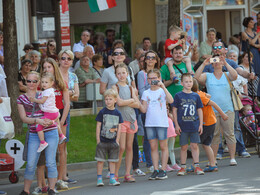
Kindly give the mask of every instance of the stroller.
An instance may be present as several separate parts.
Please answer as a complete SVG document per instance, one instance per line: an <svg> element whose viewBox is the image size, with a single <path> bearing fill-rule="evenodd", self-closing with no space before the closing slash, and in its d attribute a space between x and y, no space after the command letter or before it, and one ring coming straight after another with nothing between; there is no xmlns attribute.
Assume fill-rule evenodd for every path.
<svg viewBox="0 0 260 195"><path fill-rule="evenodd" d="M253 103L252 99L250 97L246 97L241 100L244 106L250 104L253 108L253 104L256 112L257 113L254 113L243 116L240 117L239 121L243 136L244 142L246 147L255 146L258 154L260 157L260 127L258 124L259 121L260 123L260 109L256 102ZM254 129L250 126L246 124L244 119L250 116L254 116L254 118L258 121L256 124L256 128Z"/></svg>

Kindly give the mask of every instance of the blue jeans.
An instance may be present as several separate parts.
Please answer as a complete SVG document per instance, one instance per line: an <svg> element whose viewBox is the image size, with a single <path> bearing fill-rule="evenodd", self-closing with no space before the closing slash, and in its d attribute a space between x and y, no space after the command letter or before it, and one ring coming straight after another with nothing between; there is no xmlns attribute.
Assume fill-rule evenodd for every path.
<svg viewBox="0 0 260 195"><path fill-rule="evenodd" d="M47 148L43 151L45 151L46 161L46 166L48 169L48 177L51 178L57 178L58 173L57 175L56 158L56 153L59 141L58 130L56 129L44 133L45 139L45 141L49 144ZM36 166L40 155L41 154L37 152L37 150L40 144L40 141L37 133L30 133L29 135L28 146L27 163L24 178L29 180L33 180L34 178Z"/></svg>
<svg viewBox="0 0 260 195"><path fill-rule="evenodd" d="M146 127L146 131L148 140L156 139L161 140L166 140L167 138L167 127Z"/></svg>
<svg viewBox="0 0 260 195"><path fill-rule="evenodd" d="M236 141L236 153L237 151L240 155L241 153L246 151L245 149L245 145L243 140L243 136L239 122L239 112L237 111L233 112L235 113L234 128L234 132L237 143ZM222 147L222 142L223 141L221 141L219 145L218 154L224 154L223 145ZM222 136L221 137L220 141L221 140L222 140Z"/></svg>
<svg viewBox="0 0 260 195"><path fill-rule="evenodd" d="M145 122L146 114L143 113L141 114L142 118L144 131L144 135L143 150L145 154L146 164L147 167L149 167L153 165L151 157L151 151L150 144L147 138L147 135L145 126Z"/></svg>

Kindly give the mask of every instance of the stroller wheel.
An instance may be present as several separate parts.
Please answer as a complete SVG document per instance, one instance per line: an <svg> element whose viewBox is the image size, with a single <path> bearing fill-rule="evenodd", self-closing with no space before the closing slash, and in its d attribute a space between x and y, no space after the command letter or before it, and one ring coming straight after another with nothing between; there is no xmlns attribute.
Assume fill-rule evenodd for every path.
<svg viewBox="0 0 260 195"><path fill-rule="evenodd" d="M16 172L12 172L9 176L9 181L14 184L15 182L16 184L19 180L19 178Z"/></svg>

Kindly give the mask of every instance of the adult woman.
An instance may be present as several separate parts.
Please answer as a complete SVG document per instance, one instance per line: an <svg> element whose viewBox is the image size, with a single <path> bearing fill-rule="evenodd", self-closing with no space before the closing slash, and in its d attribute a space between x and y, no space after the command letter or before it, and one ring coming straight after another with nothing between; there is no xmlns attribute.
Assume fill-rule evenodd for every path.
<svg viewBox="0 0 260 195"><path fill-rule="evenodd" d="M74 57L74 55L72 51L68 50L63 50L58 53L59 64L59 69L64 80L67 85L70 99L70 101L78 101L79 95L79 89L78 80L77 76L73 73L69 72L69 68L71 67ZM62 130L64 134L67 138L66 142L60 145L59 144L60 157L63 162L64 163L60 163L58 180L62 180L67 182L70 183L76 183L77 181L68 178L67 175L67 165L66 167L67 161L67 154L66 145L69 140L70 120L70 116L69 105L65 104L66 108L68 111L67 113L65 112L64 113L66 117L67 126L63 126ZM65 111L65 107L64 110Z"/></svg>
<svg viewBox="0 0 260 195"><path fill-rule="evenodd" d="M200 62L202 62L207 58L213 57L212 56L212 45L215 40L216 42L216 30L214 28L210 28L209 30L208 28L207 35L207 40L203 42L201 42L200 47Z"/></svg>
<svg viewBox="0 0 260 195"><path fill-rule="evenodd" d="M26 44L25 43L23 50L25 53L25 55L20 58L21 62L26 59L29 59L28 53L33 50L34 50L34 48L32 44L30 43Z"/></svg>
<svg viewBox="0 0 260 195"><path fill-rule="evenodd" d="M39 73L40 73L40 68L41 70L40 63L41 57L41 53L35 50L33 50L28 53L29 57L29 58L32 62L31 71L35 71Z"/></svg>
<svg viewBox="0 0 260 195"><path fill-rule="evenodd" d="M96 54L100 54L102 55L104 54L106 50L105 39L105 34L101 32L97 32L94 37L94 43L95 41L94 49Z"/></svg>
<svg viewBox="0 0 260 195"><path fill-rule="evenodd" d="M256 75L254 79L255 80L250 80L252 81L247 83L248 95L252 97L253 95L256 96L260 96L260 91L259 93L260 88L258 87L259 83L259 79ZM249 72L250 72L249 63L248 53L243 53L241 56L242 61L240 65L239 66L243 69L248 71ZM254 58L252 53L250 51L250 56L251 64ZM254 72L255 72L253 67L251 65L251 71Z"/></svg>
<svg viewBox="0 0 260 195"><path fill-rule="evenodd" d="M101 78L104 71L103 67L102 69L103 65L103 59L102 55L98 54L95 54L92 58L93 68L95 71L95 75L96 73L97 78Z"/></svg>
<svg viewBox="0 0 260 195"><path fill-rule="evenodd" d="M40 78L38 73L33 71L27 75L27 92L24 94L18 97L17 101L19 114L23 122L28 124L29 130L30 131L29 136L28 142L27 163L24 178L24 189L21 193L21 195L29 194L30 187L33 180L37 162L41 153L37 153L37 147L40 143L36 130L36 125L40 124L47 127L44 132L45 140L48 141L49 146L45 149L46 161L46 165L48 169L48 182L50 190L48 194L55 194L54 190L57 177L56 156L56 152L59 140L58 135L58 131L56 125L51 125L53 126L48 127L53 121L46 119L40 119L41 116L43 116L43 112L40 109L39 105L31 102L29 100L30 97L34 98L36 96L37 88ZM34 112L32 117L33 108L34 106Z"/></svg>
<svg viewBox="0 0 260 195"><path fill-rule="evenodd" d="M110 88L118 82L118 80L115 75L115 67L119 64L123 63L126 57L126 53L124 49L125 48L120 47L115 49L114 50L112 54L112 59L114 63L113 66L110 67L104 70L101 80L100 89L100 94L102 94L106 91L105 90ZM130 76L128 76L128 83L134 87L135 87L134 77L130 75L133 75L134 74L129 73Z"/></svg>
<svg viewBox="0 0 260 195"><path fill-rule="evenodd" d="M160 69L160 60L156 52L155 52L151 50L146 53L145 54L144 59L144 63L143 70L140 71L137 76L138 90L140 97L142 97L143 92L148 89L150 88L150 84L148 83L147 76L148 71L155 69ZM147 170L148 168L148 172L153 172L153 166L151 156L151 150L149 142L147 138L146 131L146 130L143 124L144 134L144 139L143 146L145 155ZM145 123L145 114L141 113L142 121L144 125ZM135 165L133 165L133 169L135 170Z"/></svg>
<svg viewBox="0 0 260 195"><path fill-rule="evenodd" d="M219 56L220 62L213 63L214 73L202 73L203 69L209 64L210 57L206 59L195 73L195 77L202 85L206 85L208 92L211 96L211 99L218 104L221 109L229 116L228 120L224 121L218 113L214 113L216 114L217 121L215 130L214 135L211 146L213 150L215 158L216 160L216 157L220 141L220 130L222 127L224 137L225 137L231 158L230 163L231 166L238 165L235 159L236 145L236 141L234 133L234 111L230 92L230 88L228 80L232 81L237 78L237 74L236 70L231 67L226 61L224 56ZM222 69L224 65L227 69L229 73L224 73Z"/></svg>
<svg viewBox="0 0 260 195"><path fill-rule="evenodd" d="M18 81L20 93L25 93L27 89L26 82L26 78L28 74L31 70L31 66L32 64L31 60L27 59L26 59L22 61L20 71L18 73Z"/></svg>
<svg viewBox="0 0 260 195"><path fill-rule="evenodd" d="M259 40L260 32L259 32L256 34L253 30L255 21L254 23L254 21L252 17L245 17L243 21L243 26L246 28L244 32L242 32L242 50L243 52L247 52L247 47L246 40L248 40L251 47L250 46L250 51L253 55L254 58L253 59L252 64L255 71L256 75L259 75L260 73L260 69L259 65L260 61L260 56L259 52L260 44Z"/></svg>
<svg viewBox="0 0 260 195"><path fill-rule="evenodd" d="M49 41L48 39L47 45L47 49L46 54L41 58L43 59L49 57L55 59L53 60L57 60L58 58L56 50L56 44L55 40L51 39Z"/></svg>

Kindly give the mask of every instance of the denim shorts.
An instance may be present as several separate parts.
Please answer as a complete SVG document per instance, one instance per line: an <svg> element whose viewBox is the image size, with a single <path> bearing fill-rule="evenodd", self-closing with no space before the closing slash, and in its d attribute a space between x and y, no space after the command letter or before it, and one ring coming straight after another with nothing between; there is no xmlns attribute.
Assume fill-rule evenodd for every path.
<svg viewBox="0 0 260 195"><path fill-rule="evenodd" d="M214 125L204 126L203 127L203 132L200 136L201 142L201 144L208 146L210 146L214 135L215 127L216 124L212 124Z"/></svg>
<svg viewBox="0 0 260 195"><path fill-rule="evenodd" d="M97 144L96 151L95 160L105 162L106 160L106 156L108 156L108 162L118 162L119 158L119 145L115 142L101 142Z"/></svg>
<svg viewBox="0 0 260 195"><path fill-rule="evenodd" d="M179 144L182 146L186 145L189 143L189 139L191 143L200 143L200 137L199 132L181 132L181 134L179 140Z"/></svg>
<svg viewBox="0 0 260 195"><path fill-rule="evenodd" d="M150 140L154 139L163 140L167 139L167 127L146 127L147 139Z"/></svg>

